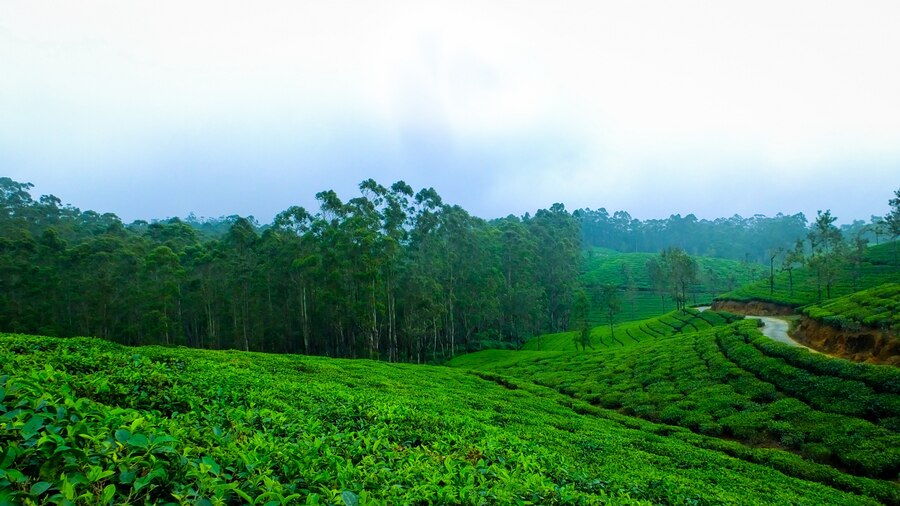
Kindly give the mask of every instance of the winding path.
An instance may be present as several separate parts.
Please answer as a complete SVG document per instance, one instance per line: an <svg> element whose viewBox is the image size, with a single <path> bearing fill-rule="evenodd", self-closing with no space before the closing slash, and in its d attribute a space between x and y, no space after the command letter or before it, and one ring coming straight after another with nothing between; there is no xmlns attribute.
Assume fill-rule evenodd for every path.
<svg viewBox="0 0 900 506"><path fill-rule="evenodd" d="M788 331L790 323L788 319L776 317L766 316L746 315L746 318L761 320L764 325L760 330L764 335L776 341L784 343L793 346L805 348L816 353L820 353L815 350L797 342L789 336ZM697 307L698 310L703 311L710 308L708 306Z"/></svg>

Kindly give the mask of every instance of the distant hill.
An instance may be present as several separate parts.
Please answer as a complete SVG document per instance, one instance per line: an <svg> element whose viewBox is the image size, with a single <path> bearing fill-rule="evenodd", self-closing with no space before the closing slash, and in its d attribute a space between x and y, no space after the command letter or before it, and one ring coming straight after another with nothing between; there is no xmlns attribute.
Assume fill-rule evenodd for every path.
<svg viewBox="0 0 900 506"><path fill-rule="evenodd" d="M592 248L583 253L581 280L586 287L609 284L620 287L622 293L621 308L615 318L615 322L639 320L663 314L676 307L668 294L661 294L655 291L650 278L647 263L660 255L649 253L624 253L602 248ZM692 258L698 263L698 283L693 286L688 303L692 305L709 304L716 295L748 283L764 274L764 267L759 264L716 258L696 256ZM606 324L607 319L600 309L595 307L588 316L592 326Z"/></svg>

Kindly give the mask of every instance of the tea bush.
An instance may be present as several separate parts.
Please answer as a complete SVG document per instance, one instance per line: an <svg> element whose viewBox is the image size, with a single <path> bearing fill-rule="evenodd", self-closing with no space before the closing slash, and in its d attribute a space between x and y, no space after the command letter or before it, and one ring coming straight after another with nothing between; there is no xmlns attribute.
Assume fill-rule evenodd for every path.
<svg viewBox="0 0 900 506"><path fill-rule="evenodd" d="M2 334L0 352L0 502L16 504L130 504L153 503L208 504L693 504L744 503L868 504L898 500L895 486L881 481L845 475L782 452L754 453L737 443L704 437L675 427L654 424L587 404L530 382L495 373L477 375L461 369L281 355L153 347L127 348L92 339L60 339ZM549 368L558 354L534 352L531 358ZM657 392L635 407L654 408L652 397L674 394ZM793 478L774 470L794 466ZM571 379L568 387L577 390L587 383ZM602 388L606 380L592 380L592 388Z"/></svg>
<svg viewBox="0 0 900 506"><path fill-rule="evenodd" d="M758 452L777 447L842 473L882 480L895 480L900 472L900 434L896 425L900 396L891 391L899 373L894 367L872 366L858 367L844 360L819 357L813 359L773 342L758 332L755 321L739 321L731 324L663 338L645 340L639 345L580 353L530 354L517 361L508 359L488 367L494 372L548 386L573 397L627 416L683 427L703 436L734 438ZM476 359L462 356L450 364L462 367L478 367ZM795 462L780 470L791 475L807 465ZM803 360L815 360L809 367L802 367ZM793 364L778 356L793 356ZM768 356L763 350L775 350Z"/></svg>

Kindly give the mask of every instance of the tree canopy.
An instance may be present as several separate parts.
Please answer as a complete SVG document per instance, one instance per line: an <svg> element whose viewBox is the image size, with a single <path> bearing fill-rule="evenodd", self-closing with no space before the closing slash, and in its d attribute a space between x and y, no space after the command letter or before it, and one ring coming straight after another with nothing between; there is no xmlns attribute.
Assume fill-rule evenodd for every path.
<svg viewBox="0 0 900 506"><path fill-rule="evenodd" d="M127 344L161 344L388 359L399 361L428 361L487 346L517 347L536 334L569 328L573 293L578 285L578 261L581 249L580 226L560 203L522 218L513 216L488 222L444 202L433 188L415 191L402 180L386 188L370 178L359 185L360 194L344 202L334 191L319 192L317 212L293 206L279 214L270 225L260 226L250 217L234 216L217 220L180 219L124 224L115 216L63 206L57 197L30 198L31 185L0 178L0 329L59 336L92 335Z"/></svg>

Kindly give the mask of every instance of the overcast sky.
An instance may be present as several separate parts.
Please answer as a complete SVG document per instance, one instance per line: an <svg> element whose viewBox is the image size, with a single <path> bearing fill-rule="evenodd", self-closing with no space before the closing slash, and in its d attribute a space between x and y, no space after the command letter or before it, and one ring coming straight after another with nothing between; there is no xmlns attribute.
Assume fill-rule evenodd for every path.
<svg viewBox="0 0 900 506"><path fill-rule="evenodd" d="M843 221L882 213L900 183L900 1L626 1L304 1L0 1L0 175L35 183L34 196L51 193L82 209L116 213L126 221L177 216L255 215L262 223L295 203L316 209L314 193L333 188L345 199L356 195L356 185L369 176L386 185L402 178L416 188L432 186L448 201L486 218L520 214L563 201L569 210L581 207L623 209L641 219L691 213L701 217L805 212L809 218L827 207Z"/></svg>

